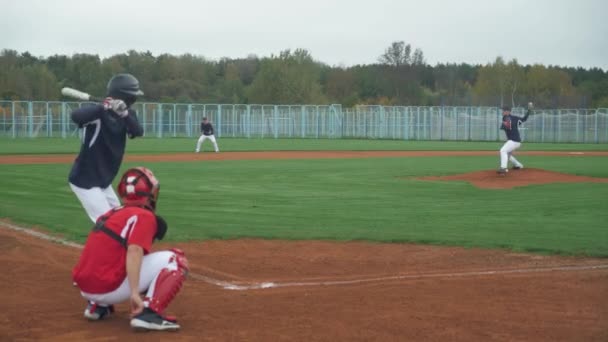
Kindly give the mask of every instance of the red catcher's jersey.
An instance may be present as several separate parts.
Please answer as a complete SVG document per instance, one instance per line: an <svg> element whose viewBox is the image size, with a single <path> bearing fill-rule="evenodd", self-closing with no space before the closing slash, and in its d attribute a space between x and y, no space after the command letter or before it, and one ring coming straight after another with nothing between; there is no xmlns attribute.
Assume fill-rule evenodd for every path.
<svg viewBox="0 0 608 342"><path fill-rule="evenodd" d="M102 231L93 231L89 235L80 258L72 273L73 280L83 292L94 294L108 293L116 289L126 278L126 256L127 250L118 242ZM127 240L128 245L134 244L144 248L144 253L148 255L157 230L156 218L154 213L141 207L127 206L114 211L105 223L105 226Z"/></svg>

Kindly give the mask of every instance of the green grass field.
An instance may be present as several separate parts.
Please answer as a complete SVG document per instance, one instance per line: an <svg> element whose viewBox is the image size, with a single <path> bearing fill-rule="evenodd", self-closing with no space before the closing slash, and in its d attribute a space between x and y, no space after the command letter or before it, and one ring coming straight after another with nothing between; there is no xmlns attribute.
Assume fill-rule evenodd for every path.
<svg viewBox="0 0 608 342"><path fill-rule="evenodd" d="M453 174L495 168L498 161L495 157L418 157L326 160L207 161L175 163L150 163L145 165L153 170L162 184L158 212L169 221L168 239L176 241L254 237L277 239L320 239L426 243L472 247L503 248L524 251L608 257L608 184L583 183L538 185L506 190L481 190L463 182L428 182L411 179L418 176ZM76 241L84 241L91 225L80 204L67 185L67 175L71 166L66 164L44 165L0 165L0 217L7 217L20 224L42 226ZM497 150L501 143L416 142L351 140L298 140L222 139L219 144L223 151L270 150ZM527 166L594 177L608 177L608 157L557 157L523 156L519 159ZM73 153L79 148L76 139L0 139L0 153ZM129 142L129 153L190 152L196 142L191 139L144 139ZM607 145L558 145L524 144L523 150L607 150ZM125 163L122 170L136 165Z"/></svg>
<svg viewBox="0 0 608 342"><path fill-rule="evenodd" d="M294 150L440 150L448 151L469 150L498 150L502 144L501 142L468 142L434 141L373 140L333 139L267 139L253 138L249 139L229 138L223 138L218 140L221 151L256 151L279 150L289 151ZM72 153L78 152L80 146L77 138L72 137L67 139L53 138L20 139L0 138L0 154L49 154ZM147 138L130 140L126 146L129 153L160 153L193 152L195 147L196 138L168 138L164 139ZM524 143L521 151L608 151L608 144L560 144L538 143ZM202 146L206 151L213 151L209 142Z"/></svg>

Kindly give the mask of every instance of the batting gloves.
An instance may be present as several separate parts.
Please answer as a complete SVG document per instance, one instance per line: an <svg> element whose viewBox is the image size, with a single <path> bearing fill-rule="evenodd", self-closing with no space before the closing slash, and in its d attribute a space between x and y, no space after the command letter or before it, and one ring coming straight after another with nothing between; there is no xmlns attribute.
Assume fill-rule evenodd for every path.
<svg viewBox="0 0 608 342"><path fill-rule="evenodd" d="M113 111L122 118L126 117L128 114L128 108L126 104L123 100L118 99L114 99L110 97L106 97L103 103L103 106L105 110L111 110Z"/></svg>

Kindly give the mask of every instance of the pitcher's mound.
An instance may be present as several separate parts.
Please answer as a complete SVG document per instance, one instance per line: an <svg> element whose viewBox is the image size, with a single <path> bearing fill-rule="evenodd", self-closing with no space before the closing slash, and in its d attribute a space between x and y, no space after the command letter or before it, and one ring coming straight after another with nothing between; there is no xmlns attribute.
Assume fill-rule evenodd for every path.
<svg viewBox="0 0 608 342"><path fill-rule="evenodd" d="M418 178L422 180L463 181L467 181L479 188L500 189L505 189L536 184L559 183L574 183L583 182L608 183L608 178L598 178L560 173L539 169L534 169L527 168L519 170L511 170L504 176L497 174L495 170L488 170L462 174L446 176L433 176Z"/></svg>

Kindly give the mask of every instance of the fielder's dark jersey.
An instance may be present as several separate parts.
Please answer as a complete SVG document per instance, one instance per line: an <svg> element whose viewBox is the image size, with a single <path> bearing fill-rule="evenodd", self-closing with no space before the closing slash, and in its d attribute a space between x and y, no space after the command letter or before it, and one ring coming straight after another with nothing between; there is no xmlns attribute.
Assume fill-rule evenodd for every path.
<svg viewBox="0 0 608 342"><path fill-rule="evenodd" d="M130 109L127 117L121 118L111 110L105 110L101 105L83 106L71 114L73 122L83 129L82 134L82 144L81 149L72 167L69 177L69 182L81 188L88 189L95 187L105 188L110 186L120 167L124 155L127 133L131 139L143 135L143 130L138 121L135 111Z"/></svg>
<svg viewBox="0 0 608 342"><path fill-rule="evenodd" d="M209 136L214 134L214 130L212 124L210 123L201 123L201 124L200 128L203 135Z"/></svg>
<svg viewBox="0 0 608 342"><path fill-rule="evenodd" d="M503 116L502 121L501 129L505 131L508 140L517 142L521 142L519 131L519 124L525 122L530 114L530 111L527 111L525 116L523 118L518 116L510 115Z"/></svg>

